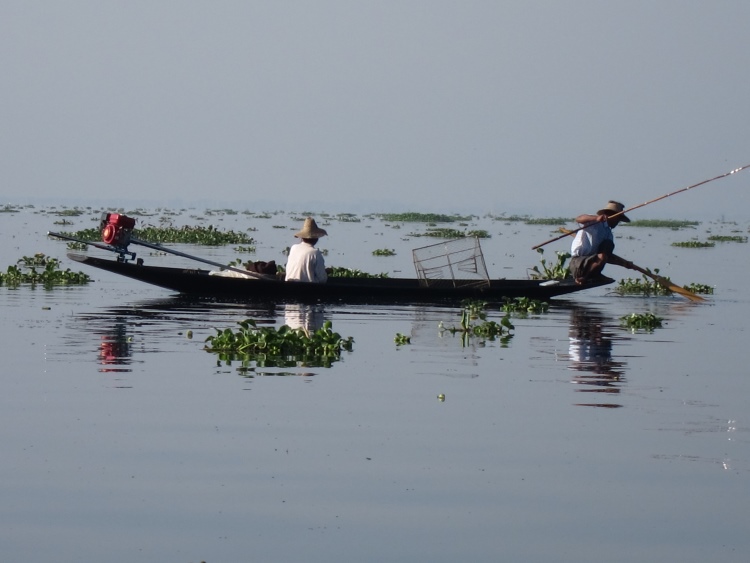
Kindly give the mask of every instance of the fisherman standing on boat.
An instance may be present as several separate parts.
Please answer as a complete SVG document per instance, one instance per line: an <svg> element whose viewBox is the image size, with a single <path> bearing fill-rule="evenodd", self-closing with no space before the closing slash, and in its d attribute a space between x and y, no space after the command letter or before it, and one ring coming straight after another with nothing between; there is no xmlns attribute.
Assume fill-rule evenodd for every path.
<svg viewBox="0 0 750 563"><path fill-rule="evenodd" d="M571 260L569 268L577 284L582 284L601 277L604 266L609 263L632 269L633 264L613 254L615 246L612 230L622 221L630 223L630 219L621 213L624 209L624 205L616 201L609 201L605 207L598 211L596 215L583 214L576 217L575 221L583 227L577 233L571 247Z"/></svg>
<svg viewBox="0 0 750 563"><path fill-rule="evenodd" d="M327 276L323 254L315 245L320 237L328 235L326 231L318 227L313 217L307 217L302 229L293 236L303 240L290 248L286 268L285 281L296 281L322 283L327 281Z"/></svg>

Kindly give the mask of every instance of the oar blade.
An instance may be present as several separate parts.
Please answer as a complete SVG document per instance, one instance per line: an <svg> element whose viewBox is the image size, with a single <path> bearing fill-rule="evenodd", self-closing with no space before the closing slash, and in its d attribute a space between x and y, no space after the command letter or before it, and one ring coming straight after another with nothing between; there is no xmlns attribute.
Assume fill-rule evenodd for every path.
<svg viewBox="0 0 750 563"><path fill-rule="evenodd" d="M687 289L672 283L659 276L655 276L656 281L667 289L673 292L681 295L687 298L692 301L698 302L705 301L705 298Z"/></svg>
<svg viewBox="0 0 750 563"><path fill-rule="evenodd" d="M685 297L692 301L697 302L706 301L703 297L685 288L675 284L663 277L655 274L643 268L634 265L634 269L651 278L663 287L671 292L676 293Z"/></svg>

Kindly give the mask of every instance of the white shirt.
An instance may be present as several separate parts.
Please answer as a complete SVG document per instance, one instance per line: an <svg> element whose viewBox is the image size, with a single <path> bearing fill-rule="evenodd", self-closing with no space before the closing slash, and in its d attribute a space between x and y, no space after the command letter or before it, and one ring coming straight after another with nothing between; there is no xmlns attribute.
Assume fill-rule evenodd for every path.
<svg viewBox="0 0 750 563"><path fill-rule="evenodd" d="M576 236L571 247L571 254L573 257L580 256L587 256L596 254L601 243L605 240L614 240L612 231L607 222L596 222L577 232Z"/></svg>
<svg viewBox="0 0 750 563"><path fill-rule="evenodd" d="M322 252L310 244L303 241L294 245L290 249L286 266L286 270L285 281L316 282L321 283L327 281L327 274L325 270L325 265Z"/></svg>

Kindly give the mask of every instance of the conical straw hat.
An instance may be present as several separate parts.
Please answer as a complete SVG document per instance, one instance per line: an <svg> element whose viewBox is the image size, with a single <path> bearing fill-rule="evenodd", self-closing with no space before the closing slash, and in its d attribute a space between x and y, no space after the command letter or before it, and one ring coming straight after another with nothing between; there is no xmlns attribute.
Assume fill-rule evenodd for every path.
<svg viewBox="0 0 750 563"><path fill-rule="evenodd" d="M303 226L301 230L294 235L295 237L305 239L316 239L327 235L327 232L325 230L318 227L315 220L311 217L306 218Z"/></svg>

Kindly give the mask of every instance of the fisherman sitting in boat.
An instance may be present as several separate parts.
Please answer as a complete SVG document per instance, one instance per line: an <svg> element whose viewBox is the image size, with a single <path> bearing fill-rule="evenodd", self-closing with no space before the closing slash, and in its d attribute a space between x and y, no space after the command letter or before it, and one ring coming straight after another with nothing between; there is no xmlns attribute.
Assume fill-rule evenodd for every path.
<svg viewBox="0 0 750 563"><path fill-rule="evenodd" d="M571 247L571 259L569 268L577 284L581 284L603 278L602 271L605 265L609 263L632 269L633 264L613 254L615 246L612 230L622 221L630 223L630 219L621 213L624 209L624 205L616 201L609 201L605 207L598 211L596 215L583 214L576 217L575 221L583 227L577 233Z"/></svg>
<svg viewBox="0 0 750 563"><path fill-rule="evenodd" d="M322 252L314 247L320 237L328 235L326 231L318 227L313 217L307 217L302 229L294 235L302 241L290 247L286 268L285 281L292 281L312 282L321 283L326 282L328 277Z"/></svg>

